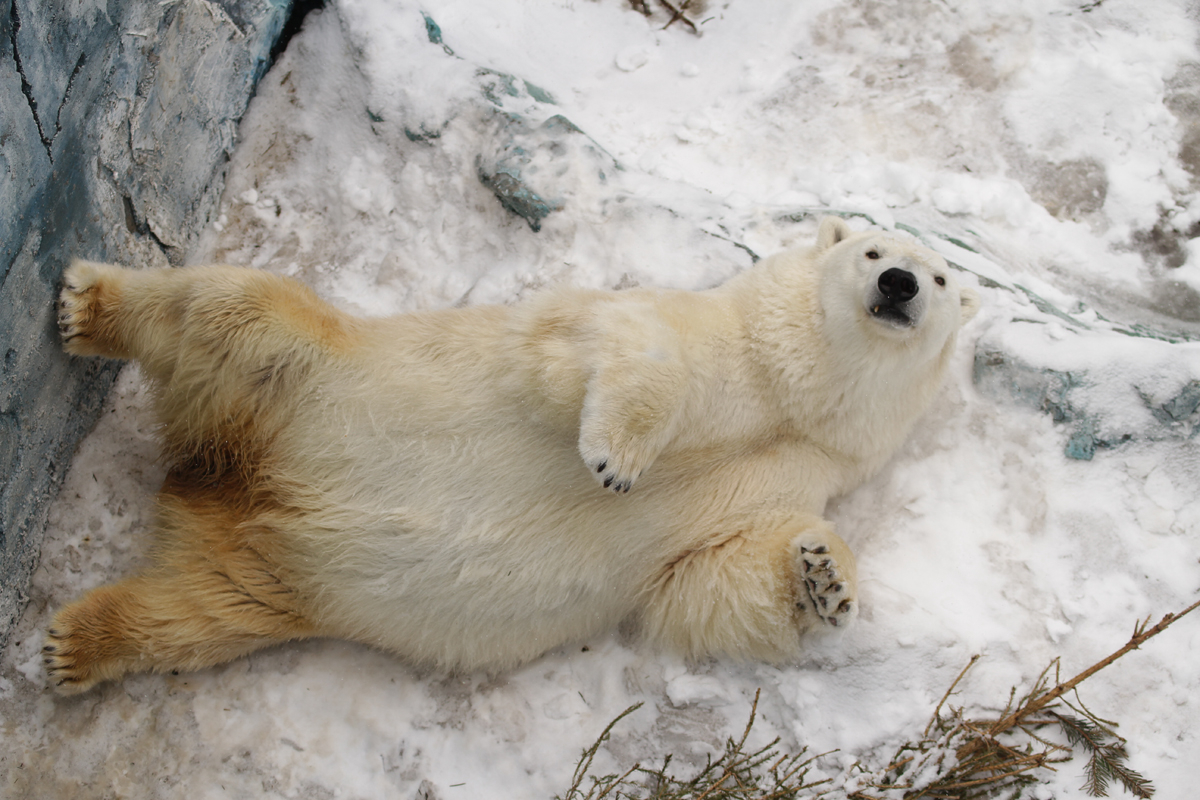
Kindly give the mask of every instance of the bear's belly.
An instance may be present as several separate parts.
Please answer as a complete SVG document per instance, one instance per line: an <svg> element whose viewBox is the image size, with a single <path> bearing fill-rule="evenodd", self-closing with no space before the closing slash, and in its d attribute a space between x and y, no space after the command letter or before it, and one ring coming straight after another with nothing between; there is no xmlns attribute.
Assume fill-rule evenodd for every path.
<svg viewBox="0 0 1200 800"><path fill-rule="evenodd" d="M600 487L588 472L572 440L527 421L501 425L376 428L367 433L327 425L321 434L314 419L291 439L281 440L274 473L290 506L299 510L287 522L288 571L301 579L300 591L312 600L314 618L331 635L365 641L415 660L453 668L510 667L561 643L611 628L633 609L638 592L670 547L670 510L646 497L618 496Z"/></svg>
<svg viewBox="0 0 1200 800"><path fill-rule="evenodd" d="M543 424L522 405L463 386L458 393L440 392L431 397L350 398L304 404L272 449L272 473L285 503L295 509L283 532L287 545L281 557L311 607L310 616L325 634L371 643L416 661L452 668L511 667L556 646L610 629L636 609L641 596L665 565L711 541L722 541L745 514L767 506L820 514L830 478L803 449L770 446L663 453L629 494L614 494L599 485L578 454L578 431Z"/></svg>

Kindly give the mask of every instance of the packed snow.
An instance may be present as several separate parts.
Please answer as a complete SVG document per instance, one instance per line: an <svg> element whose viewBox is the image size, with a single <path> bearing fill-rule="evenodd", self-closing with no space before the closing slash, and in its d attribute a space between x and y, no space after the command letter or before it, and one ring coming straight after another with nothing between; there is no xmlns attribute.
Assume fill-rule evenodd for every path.
<svg viewBox="0 0 1200 800"><path fill-rule="evenodd" d="M0 793L12 798L549 798L566 790L579 755L619 712L640 701L596 757L599 774L673 756L682 773L743 729L756 691L761 690L755 740L826 753L817 770L837 787L856 758L874 758L921 731L942 694L974 654L982 654L952 703L994 710L1059 655L1066 677L1123 646L1138 621L1187 607L1200 591L1200 460L1196 440L1200 383L1200 12L1190 0L893 0L711 0L691 16L701 36L657 10L649 19L621 0L340 0L313 14L263 81L242 124L220 211L188 261L245 264L300 278L342 309L373 315L466 304L513 302L545 285L711 287L774 251L810 241L824 212L919 237L963 270L960 280L980 288L985 307L963 332L950 380L905 446L871 482L831 504L828 513L859 557L862 616L851 630L814 637L800 662L782 667L719 660L693 664L647 648L619 631L561 648L510 674L453 676L422 672L366 647L330 640L287 645L196 674L135 676L67 700L51 693L42 671L41 637L55 607L132 571L143 561L154 493L162 478L147 391L135 366L126 369L95 432L82 444L54 510L26 612L0 662ZM1200 616L1187 618L1083 684L1082 700L1129 739L1130 766L1153 780L1162 799L1193 797L1199 752ZM1047 772L1037 798L1084 797L1081 759Z"/></svg>

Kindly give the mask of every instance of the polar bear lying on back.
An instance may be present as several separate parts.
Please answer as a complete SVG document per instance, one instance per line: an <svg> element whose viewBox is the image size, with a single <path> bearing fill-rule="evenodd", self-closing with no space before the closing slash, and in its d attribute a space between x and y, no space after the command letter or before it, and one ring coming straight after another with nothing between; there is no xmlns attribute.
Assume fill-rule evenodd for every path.
<svg viewBox="0 0 1200 800"><path fill-rule="evenodd" d="M138 359L153 384L171 469L160 493L154 565L138 576L94 590L56 615L46 642L47 670L60 692L76 692L131 671L193 669L223 662L275 642L328 635L370 643L411 660L452 669L505 668L631 618L649 639L692 656L716 653L778 661L796 653L806 629L848 622L857 613L855 559L821 514L828 498L856 487L893 453L940 385L960 327L979 307L976 292L958 286L942 257L915 244L876 232L853 233L840 219L822 222L815 247L779 254L712 291L550 291L516 306L435 311L382 319L358 319L339 312L296 283L262 272L221 267L136 271L78 261L66 272L59 319L68 353Z"/></svg>

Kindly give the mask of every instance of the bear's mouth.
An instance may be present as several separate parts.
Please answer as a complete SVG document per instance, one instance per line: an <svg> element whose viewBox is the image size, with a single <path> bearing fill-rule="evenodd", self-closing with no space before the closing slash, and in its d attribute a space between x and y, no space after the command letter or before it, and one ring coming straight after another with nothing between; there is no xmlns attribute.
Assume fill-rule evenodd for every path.
<svg viewBox="0 0 1200 800"><path fill-rule="evenodd" d="M901 328L906 328L910 327L914 324L912 318L903 310L899 307L895 305L884 303L877 303L869 307L869 312L874 318L894 327Z"/></svg>

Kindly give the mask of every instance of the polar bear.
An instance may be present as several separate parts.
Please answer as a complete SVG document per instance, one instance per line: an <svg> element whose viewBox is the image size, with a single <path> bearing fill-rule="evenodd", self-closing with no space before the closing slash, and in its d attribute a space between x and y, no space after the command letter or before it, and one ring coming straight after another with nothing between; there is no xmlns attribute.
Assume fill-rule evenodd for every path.
<svg viewBox="0 0 1200 800"><path fill-rule="evenodd" d="M191 670L224 662L273 643L313 636L349 638L446 670L505 669L628 620L650 641L695 658L712 654L777 661L796 655L806 630L848 623L857 613L855 558L821 515L828 499L858 485L892 455L939 386L960 327L980 305L937 254L907 240L876 232L853 233L841 218L822 221L815 246L773 256L717 288L705 291L554 289L511 307L482 306L362 320L340 312L296 282L258 271L219 266L137 271L77 260L65 274L58 317L67 353L138 360L153 385L169 471L159 495L152 566L138 575L94 590L56 613L43 648L50 680L64 694L135 671Z"/></svg>

